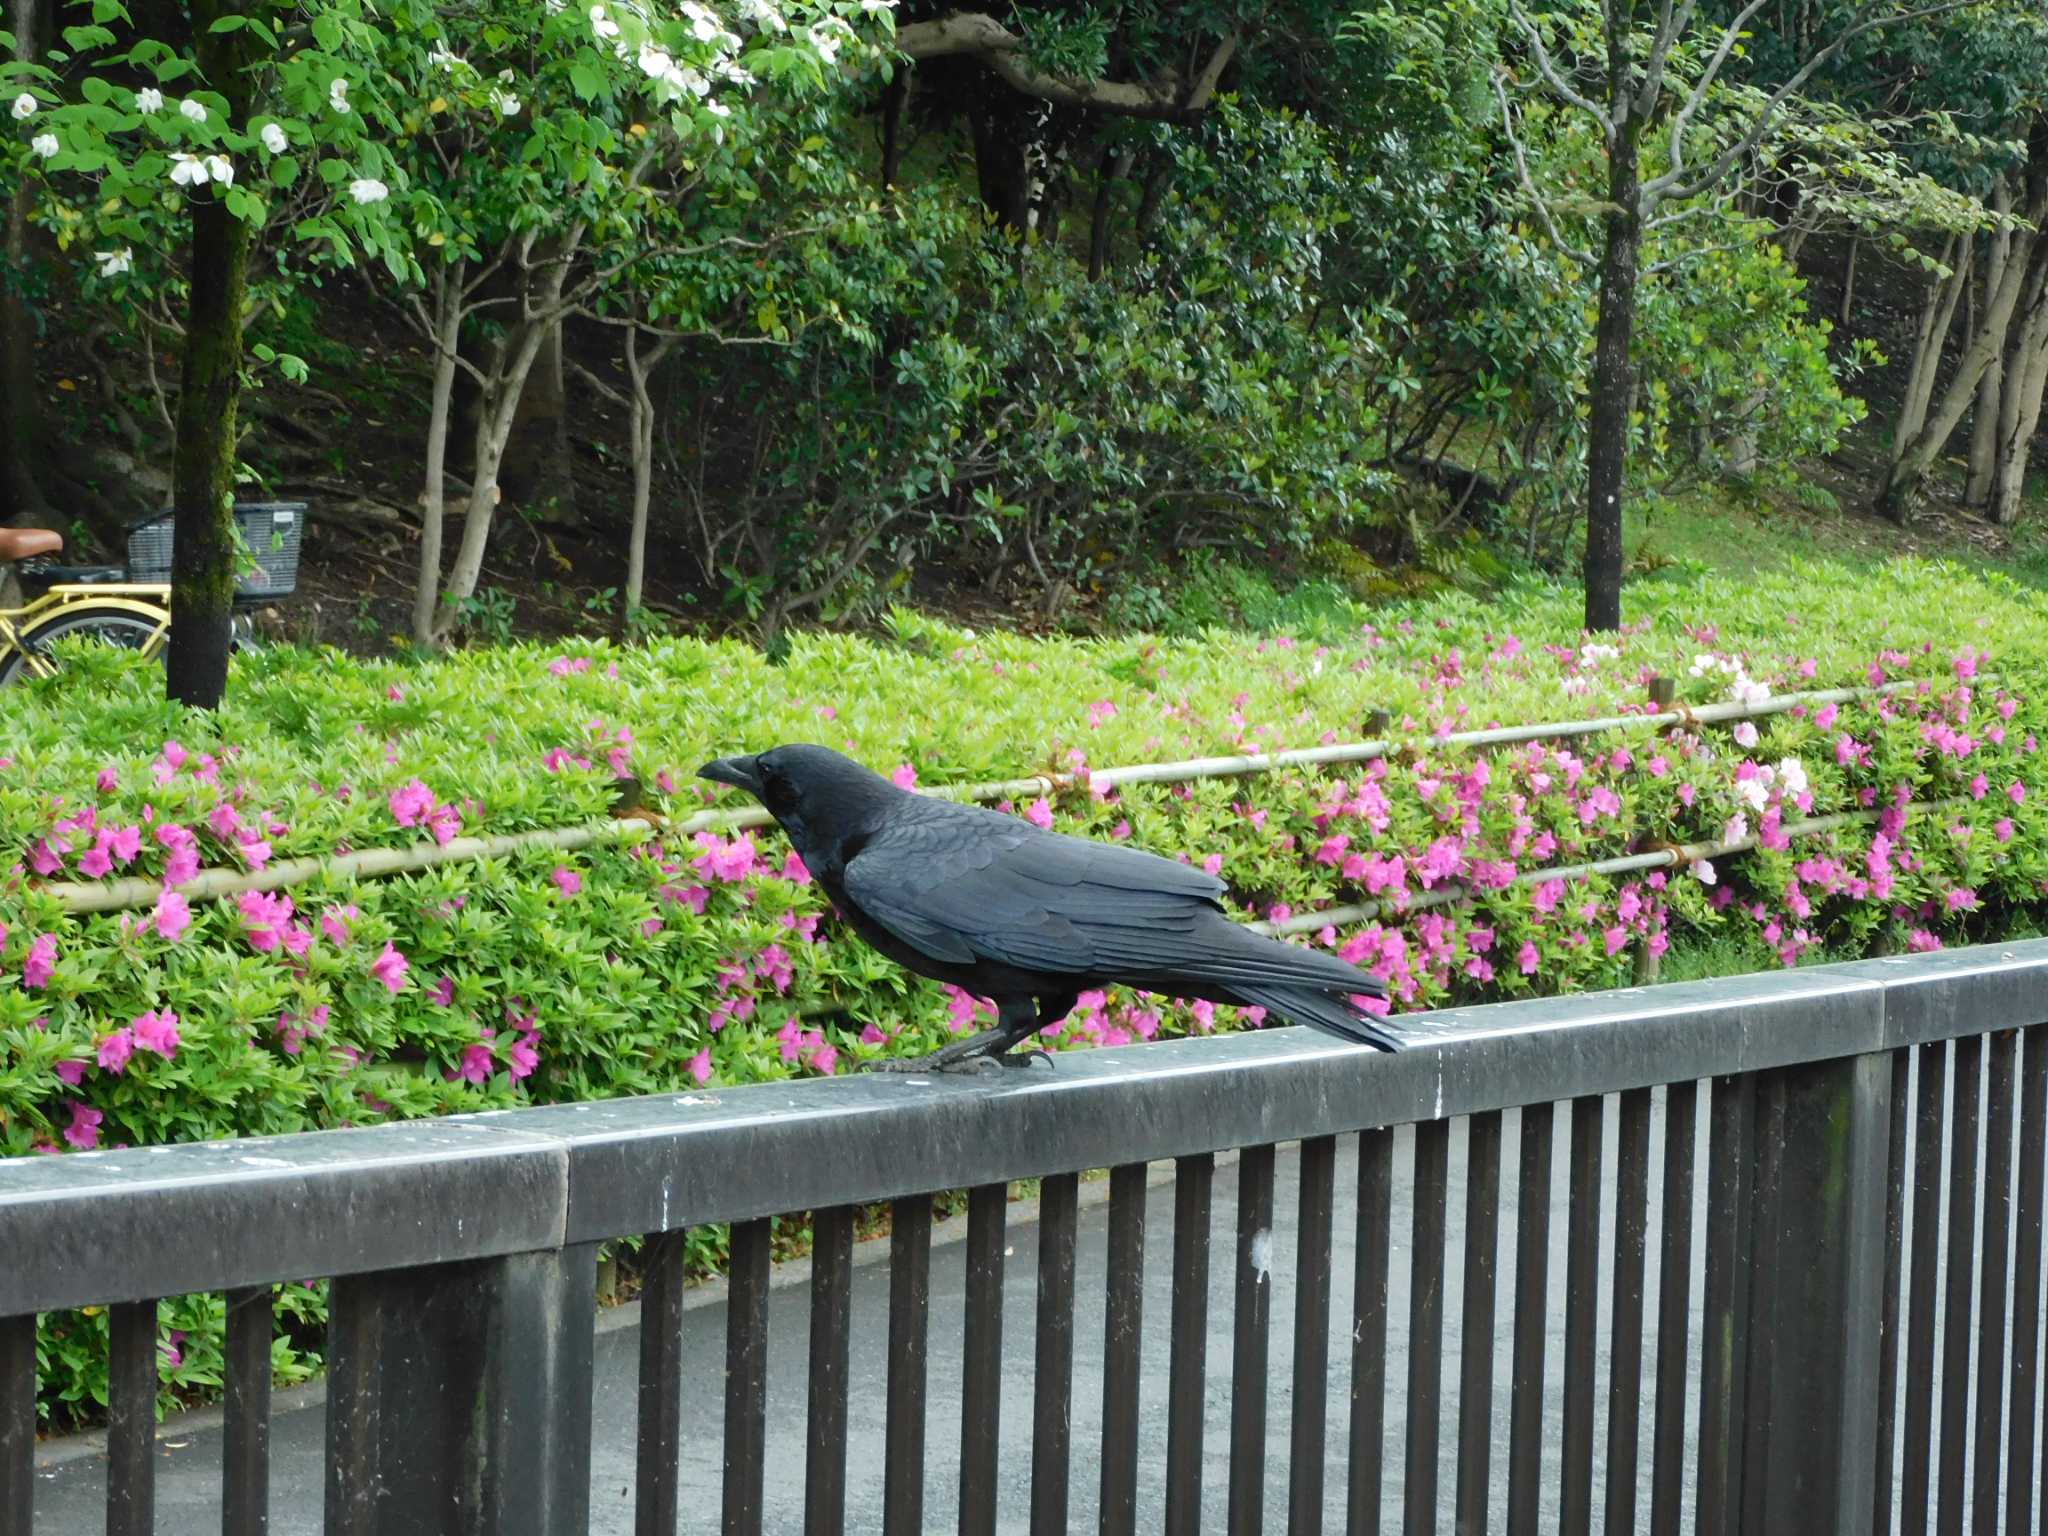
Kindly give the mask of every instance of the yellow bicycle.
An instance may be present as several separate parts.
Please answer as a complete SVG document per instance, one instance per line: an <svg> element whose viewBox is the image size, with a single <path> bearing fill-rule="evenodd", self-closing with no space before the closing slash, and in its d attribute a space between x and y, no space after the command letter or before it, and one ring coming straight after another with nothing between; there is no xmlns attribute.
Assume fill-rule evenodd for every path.
<svg viewBox="0 0 2048 1536"><path fill-rule="evenodd" d="M57 641L75 639L111 644L154 658L163 655L171 620L169 578L172 562L173 516L167 511L138 521L127 532L127 565L59 566L48 558L62 551L63 537L53 530L0 528L0 564L14 565L34 598L18 609L0 609L0 688L28 677L54 677L60 668L53 647ZM244 609L288 597L295 591L306 503L300 502L237 502L234 508L236 536L244 556L237 583L231 642L240 648L253 643L253 628Z"/></svg>
<svg viewBox="0 0 2048 1536"><path fill-rule="evenodd" d="M62 551L63 539L56 531L39 529L0 529L0 562L22 566L23 577L42 590L21 608L0 610L0 688L29 676L48 677L59 671L53 645L60 640L78 639L120 646L153 657L162 654L171 621L168 583L129 580L123 567L59 567L46 564L46 557Z"/></svg>

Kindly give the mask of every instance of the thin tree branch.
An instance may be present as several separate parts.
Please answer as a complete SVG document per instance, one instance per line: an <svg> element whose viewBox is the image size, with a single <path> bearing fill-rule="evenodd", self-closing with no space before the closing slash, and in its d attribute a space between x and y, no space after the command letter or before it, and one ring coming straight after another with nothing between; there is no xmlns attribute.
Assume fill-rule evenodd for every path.
<svg viewBox="0 0 2048 1536"><path fill-rule="evenodd" d="M1529 168L1524 148L1513 127L1513 113L1504 88L1502 74L1495 73L1493 83L1502 113L1503 126L1511 147L1520 181L1534 206L1554 246L1571 259L1589 268L1595 265L1594 257L1566 241L1554 220L1548 205L1537 188Z"/></svg>
<svg viewBox="0 0 2048 1536"><path fill-rule="evenodd" d="M1191 83L1172 72L1141 82L1093 81L1041 72L1026 62L1026 41L986 13L955 13L898 27L895 48L913 60L962 55L977 58L1018 92L1061 105L1147 119L1175 121L1199 116L1211 102L1217 83L1240 41L1235 32L1224 37Z"/></svg>
<svg viewBox="0 0 2048 1536"><path fill-rule="evenodd" d="M1517 4L1510 6L1510 17L1520 28L1531 45L1534 59L1541 74L1552 91L1562 99L1590 115L1599 123L1610 140L1615 132L1615 121L1609 112L1576 90L1568 83L1552 61L1538 30Z"/></svg>
<svg viewBox="0 0 2048 1536"><path fill-rule="evenodd" d="M1857 36L1880 27L1906 24L1965 8L1978 0L1948 0L1944 3L1867 19L1846 28L1771 95L1760 110L1754 125L1700 173L1687 181L1674 144L1674 168L1644 186L1642 207L1646 213L1664 199L1683 200L1696 196L1719 180L1735 161L1755 148L1769 128L1779 106L1802 87L1812 75ZM1753 14L1763 0L1752 0L1741 16Z"/></svg>

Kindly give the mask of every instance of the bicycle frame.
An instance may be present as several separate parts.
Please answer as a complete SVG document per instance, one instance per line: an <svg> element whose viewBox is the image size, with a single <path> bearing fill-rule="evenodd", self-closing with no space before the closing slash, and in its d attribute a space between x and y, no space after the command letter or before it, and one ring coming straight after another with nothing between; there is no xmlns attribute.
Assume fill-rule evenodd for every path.
<svg viewBox="0 0 2048 1536"><path fill-rule="evenodd" d="M146 657L154 657L164 645L171 620L168 585L155 583L56 584L21 608L0 610L0 660L13 651L22 651L25 665L37 676L53 676L54 670L46 660L22 646L22 635L68 609L87 605L129 612L153 624L155 629L140 651Z"/></svg>

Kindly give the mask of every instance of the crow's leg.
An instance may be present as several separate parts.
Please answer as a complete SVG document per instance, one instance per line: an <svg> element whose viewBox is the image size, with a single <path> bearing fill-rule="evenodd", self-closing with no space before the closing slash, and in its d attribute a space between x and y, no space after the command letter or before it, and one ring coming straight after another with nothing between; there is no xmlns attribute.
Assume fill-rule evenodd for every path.
<svg viewBox="0 0 2048 1536"><path fill-rule="evenodd" d="M1043 1059L1050 1068L1055 1060L1050 1051L1035 1043L1021 1049L1012 1049L1026 1039L1036 1041L1043 1029L1061 1022L1072 1009L1079 997L1076 993L1040 997L1031 1020L1022 1024L994 1058L1006 1066L1015 1067L1027 1066L1035 1060Z"/></svg>
<svg viewBox="0 0 2048 1536"><path fill-rule="evenodd" d="M970 1071L994 1070L1003 1059L1002 1053L1036 1029L1038 1016L1029 998L1000 1003L998 1026L952 1042L919 1058L876 1061L866 1064L866 1070L884 1072Z"/></svg>

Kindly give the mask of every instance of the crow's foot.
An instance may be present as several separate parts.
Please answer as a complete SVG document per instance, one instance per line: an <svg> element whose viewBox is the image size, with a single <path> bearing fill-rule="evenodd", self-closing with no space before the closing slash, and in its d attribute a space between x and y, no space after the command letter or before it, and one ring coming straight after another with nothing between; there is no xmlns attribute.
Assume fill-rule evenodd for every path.
<svg viewBox="0 0 2048 1536"><path fill-rule="evenodd" d="M1042 1060L1050 1070L1055 1064L1053 1054L1044 1048L1034 1046L1011 1051L992 1058L1008 1068L1028 1068L1034 1061Z"/></svg>

